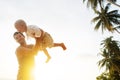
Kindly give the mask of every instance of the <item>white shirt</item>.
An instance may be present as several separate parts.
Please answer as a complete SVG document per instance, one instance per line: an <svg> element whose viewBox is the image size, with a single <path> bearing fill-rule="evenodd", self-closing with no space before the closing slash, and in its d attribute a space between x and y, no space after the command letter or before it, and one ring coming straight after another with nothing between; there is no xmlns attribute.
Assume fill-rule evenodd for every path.
<svg viewBox="0 0 120 80"><path fill-rule="evenodd" d="M35 25L28 25L26 34L28 34L26 35L34 38L37 37L40 37L42 32L41 31L39 27Z"/></svg>

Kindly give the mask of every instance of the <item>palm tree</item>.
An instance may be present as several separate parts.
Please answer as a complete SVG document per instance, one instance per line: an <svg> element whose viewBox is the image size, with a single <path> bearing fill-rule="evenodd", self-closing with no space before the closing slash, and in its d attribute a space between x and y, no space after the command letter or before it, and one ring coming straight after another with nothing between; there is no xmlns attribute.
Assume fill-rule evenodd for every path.
<svg viewBox="0 0 120 80"><path fill-rule="evenodd" d="M108 50L110 52L110 56L113 54L117 54L115 55L120 56L120 47L119 49L120 46L119 41L113 40L112 41L113 36L109 36L111 37L105 39L105 40L102 41L101 45L103 45L103 49Z"/></svg>
<svg viewBox="0 0 120 80"><path fill-rule="evenodd" d="M108 12L110 5L110 3L115 5L119 7L120 7L120 5L116 4L117 0L87 0L83 0L83 2L87 1L87 7L90 7L94 10L95 14L99 15L92 19L92 22L97 22L97 23L94 29L97 30L101 27L102 31L102 32L107 29L108 31L113 32L115 31L119 33L120 35L120 30L119 32L120 26L120 13L119 15L118 10L115 10ZM104 9L104 4L108 1L108 3ZM98 7L100 10L101 11L98 11Z"/></svg>
<svg viewBox="0 0 120 80"><path fill-rule="evenodd" d="M83 0L83 2L87 1L87 7L91 7L93 9L99 7L97 6L102 6L103 2L104 4L106 0ZM116 6L120 7L120 5L116 3L118 1L116 0L107 0L108 2L109 3L110 3Z"/></svg>
<svg viewBox="0 0 120 80"><path fill-rule="evenodd" d="M97 30L101 27L102 31L102 32L107 29L107 30L111 32L115 31L120 32L118 31L119 27L114 27L114 25L120 25L120 19L119 21L120 17L120 13L119 15L118 10L115 10L109 11L110 3L108 3L105 8L103 7L101 7L100 11L99 11L95 9L94 10L97 15L97 16L92 19L92 22L97 22L94 29Z"/></svg>
<svg viewBox="0 0 120 80"><path fill-rule="evenodd" d="M107 72L103 72L101 75L96 77L96 80L112 80L110 78L110 74Z"/></svg>
<svg viewBox="0 0 120 80"><path fill-rule="evenodd" d="M103 72L101 75L96 77L96 80L120 80L120 76L118 72L114 72L111 74L108 72Z"/></svg>
<svg viewBox="0 0 120 80"><path fill-rule="evenodd" d="M116 6L120 7L120 5L115 2L118 0L107 0L108 2L115 5Z"/></svg>
<svg viewBox="0 0 120 80"><path fill-rule="evenodd" d="M103 47L101 50L100 55L104 58L99 61L98 62L98 66L100 66L100 68L105 67L106 71L108 71L111 75L113 72L117 72L120 73L120 47L119 49L120 45L119 47L119 42L111 39L114 37L110 36L112 37L107 38L104 40L103 40L101 44Z"/></svg>
<svg viewBox="0 0 120 80"><path fill-rule="evenodd" d="M90 8L95 9L99 6L102 6L104 0L87 0L87 7L92 7ZM86 0L83 0L84 3Z"/></svg>

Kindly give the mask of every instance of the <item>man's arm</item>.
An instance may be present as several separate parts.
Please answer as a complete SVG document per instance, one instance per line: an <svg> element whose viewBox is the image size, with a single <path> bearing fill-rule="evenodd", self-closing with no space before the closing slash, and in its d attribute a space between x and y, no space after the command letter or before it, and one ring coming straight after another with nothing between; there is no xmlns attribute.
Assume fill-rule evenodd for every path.
<svg viewBox="0 0 120 80"><path fill-rule="evenodd" d="M40 49L39 50L40 42L39 38L35 38L35 44L33 48L35 56L37 54Z"/></svg>

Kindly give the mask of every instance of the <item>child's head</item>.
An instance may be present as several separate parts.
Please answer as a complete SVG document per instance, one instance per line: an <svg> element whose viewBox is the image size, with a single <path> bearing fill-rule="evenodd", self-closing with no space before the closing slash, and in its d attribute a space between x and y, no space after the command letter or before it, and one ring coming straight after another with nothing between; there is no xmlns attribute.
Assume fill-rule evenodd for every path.
<svg viewBox="0 0 120 80"><path fill-rule="evenodd" d="M17 31L22 32L26 32L27 30L27 26L24 20L20 19L16 21L14 25L17 30Z"/></svg>

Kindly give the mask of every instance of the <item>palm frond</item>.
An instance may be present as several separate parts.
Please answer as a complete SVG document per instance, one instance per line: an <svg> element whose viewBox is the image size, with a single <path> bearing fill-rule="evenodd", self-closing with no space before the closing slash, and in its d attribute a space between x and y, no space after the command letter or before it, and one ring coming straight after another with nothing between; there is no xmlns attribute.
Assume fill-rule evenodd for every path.
<svg viewBox="0 0 120 80"><path fill-rule="evenodd" d="M107 13L109 9L111 4L109 3L108 3L105 8L104 10L106 14Z"/></svg>
<svg viewBox="0 0 120 80"><path fill-rule="evenodd" d="M83 4L85 1L87 0L83 0Z"/></svg>
<svg viewBox="0 0 120 80"><path fill-rule="evenodd" d="M113 14L117 14L118 12L118 10L113 10L107 13L110 15Z"/></svg>
<svg viewBox="0 0 120 80"><path fill-rule="evenodd" d="M100 16L97 16L91 20L91 22L95 22L99 20L100 18Z"/></svg>
<svg viewBox="0 0 120 80"><path fill-rule="evenodd" d="M99 29L101 24L101 20L100 19L96 25L95 24L94 30L98 30Z"/></svg>

